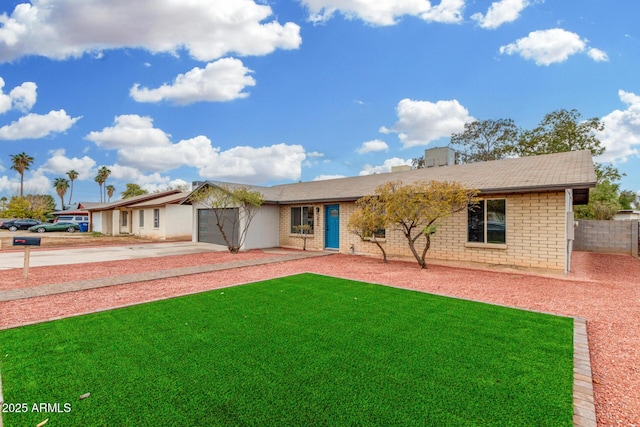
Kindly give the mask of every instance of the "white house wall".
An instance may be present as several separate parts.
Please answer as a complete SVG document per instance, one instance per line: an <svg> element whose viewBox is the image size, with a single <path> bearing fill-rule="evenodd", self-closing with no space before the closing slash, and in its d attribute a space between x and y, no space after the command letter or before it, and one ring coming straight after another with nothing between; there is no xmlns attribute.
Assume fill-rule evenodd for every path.
<svg viewBox="0 0 640 427"><path fill-rule="evenodd" d="M179 238L187 238L191 235L192 229L192 215L190 206L176 205L168 205L155 208L135 209L131 216L133 234L146 238L163 240L168 238L172 239ZM154 210L159 209L159 227L154 227ZM144 212L144 225L140 228L140 212Z"/></svg>
<svg viewBox="0 0 640 427"><path fill-rule="evenodd" d="M251 222L247 234L245 244L242 249L246 250L253 249L276 247L280 245L279 238L279 220L280 210L278 206L272 205L262 205Z"/></svg>
<svg viewBox="0 0 640 427"><path fill-rule="evenodd" d="M165 214L163 219L162 210L161 208L161 228L164 222L165 237L169 238L186 237L191 235L192 227L192 210L190 206L186 205L167 205L164 211Z"/></svg>
<svg viewBox="0 0 640 427"><path fill-rule="evenodd" d="M104 233L103 231L102 212L93 212L91 215L91 229L93 232Z"/></svg>

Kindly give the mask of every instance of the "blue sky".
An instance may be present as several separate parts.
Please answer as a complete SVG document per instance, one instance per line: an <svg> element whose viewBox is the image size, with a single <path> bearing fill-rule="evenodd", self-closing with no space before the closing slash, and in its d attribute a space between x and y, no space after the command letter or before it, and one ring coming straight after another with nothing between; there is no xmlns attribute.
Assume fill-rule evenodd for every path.
<svg viewBox="0 0 640 427"><path fill-rule="evenodd" d="M93 178L103 164L113 172L108 181L120 193L130 181L152 191L205 179L265 185L389 171L393 165L408 164L426 148L448 145L450 133L461 131L466 121L511 118L521 127L534 128L546 114L559 109L577 109L584 118L599 117L606 125L599 137L608 150L599 161L613 163L625 174L622 188L640 191L640 26L640 3L634 0L569 2L554 0L443 0L430 2L426 0L233 0L31 0L2 0L0 8L0 197L19 193L19 176L11 167L10 155L24 151L36 159L25 175L25 192L55 194L51 182L73 168L81 174L75 185L73 201L99 201L99 189Z"/></svg>

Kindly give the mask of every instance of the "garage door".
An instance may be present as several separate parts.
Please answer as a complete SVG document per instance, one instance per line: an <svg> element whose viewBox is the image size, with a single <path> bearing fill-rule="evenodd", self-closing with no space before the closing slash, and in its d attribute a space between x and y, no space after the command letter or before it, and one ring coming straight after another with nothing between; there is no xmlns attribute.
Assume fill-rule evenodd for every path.
<svg viewBox="0 0 640 427"><path fill-rule="evenodd" d="M215 209L198 209L198 242L212 243L227 246L218 226ZM224 231L228 239L233 239L233 245L237 245L239 233L238 208L227 208L217 210L221 214L225 215L224 227ZM235 230L233 229L235 224Z"/></svg>

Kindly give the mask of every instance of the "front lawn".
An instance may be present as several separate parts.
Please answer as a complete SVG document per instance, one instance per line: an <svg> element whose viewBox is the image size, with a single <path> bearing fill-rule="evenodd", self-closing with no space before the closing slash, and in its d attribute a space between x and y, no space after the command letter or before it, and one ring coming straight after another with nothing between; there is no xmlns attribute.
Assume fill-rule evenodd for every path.
<svg viewBox="0 0 640 427"><path fill-rule="evenodd" d="M395 425L430 426L572 426L573 319L569 319L364 283L309 274L302 274L78 317L0 331L0 370L5 403L3 417L5 427L35 425L49 417L48 426L313 426L391 426ZM14 413L19 404L27 412Z"/></svg>

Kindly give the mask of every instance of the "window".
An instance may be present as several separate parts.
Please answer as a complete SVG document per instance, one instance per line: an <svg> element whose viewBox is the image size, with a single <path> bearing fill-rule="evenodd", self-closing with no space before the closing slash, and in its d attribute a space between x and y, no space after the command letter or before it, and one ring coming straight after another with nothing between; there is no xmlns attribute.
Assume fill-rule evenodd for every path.
<svg viewBox="0 0 640 427"><path fill-rule="evenodd" d="M506 199L490 199L480 201L478 204L470 205L468 211L468 242L479 243L502 244L506 243Z"/></svg>
<svg viewBox="0 0 640 427"><path fill-rule="evenodd" d="M128 213L127 211L123 211L122 213L121 220L121 225L123 226L127 226L128 222Z"/></svg>
<svg viewBox="0 0 640 427"><path fill-rule="evenodd" d="M310 227L306 234L314 234L314 211L312 205L307 207L291 207L291 233L296 233L296 234L300 232L295 227L307 225Z"/></svg>
<svg viewBox="0 0 640 427"><path fill-rule="evenodd" d="M139 213L139 227L142 228L144 227L144 210L140 210Z"/></svg>
<svg viewBox="0 0 640 427"><path fill-rule="evenodd" d="M159 228L160 224L160 213L159 209L155 209L153 210L154 216L154 228Z"/></svg>

